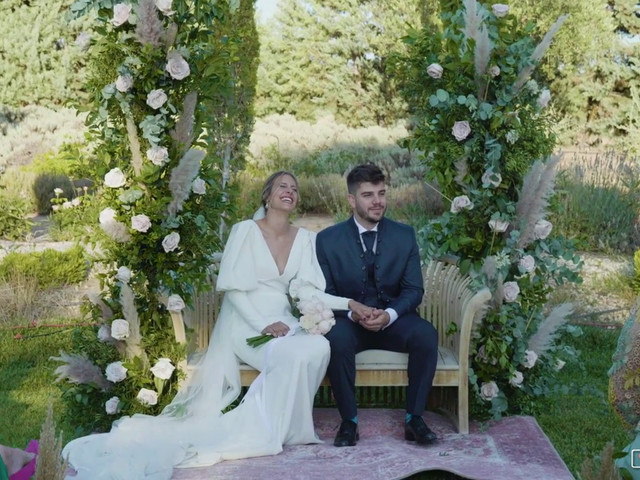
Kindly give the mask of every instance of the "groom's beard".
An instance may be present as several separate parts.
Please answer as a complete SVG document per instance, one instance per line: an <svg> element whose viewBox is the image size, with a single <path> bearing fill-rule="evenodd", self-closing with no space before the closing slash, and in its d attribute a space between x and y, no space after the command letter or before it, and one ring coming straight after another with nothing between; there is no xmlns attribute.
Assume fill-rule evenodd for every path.
<svg viewBox="0 0 640 480"><path fill-rule="evenodd" d="M381 207L376 210L364 210L361 206L356 204L356 208L355 209L358 217L367 222L374 224L378 223L383 217L386 211L386 205Z"/></svg>

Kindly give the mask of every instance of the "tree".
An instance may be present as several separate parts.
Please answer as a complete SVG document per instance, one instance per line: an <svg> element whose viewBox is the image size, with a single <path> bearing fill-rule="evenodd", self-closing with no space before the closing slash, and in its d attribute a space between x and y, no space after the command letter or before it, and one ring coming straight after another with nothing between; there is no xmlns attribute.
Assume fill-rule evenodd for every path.
<svg viewBox="0 0 640 480"><path fill-rule="evenodd" d="M2 78L0 85L0 104L16 107L32 104L38 104L47 106L60 105L70 98L77 97L82 91L83 78L84 50L90 42L89 20L85 19L68 22L65 16L73 0L34 0L27 2L20 0L3 0L0 4L0 29L3 33L0 42L0 74Z"/></svg>
<svg viewBox="0 0 640 480"><path fill-rule="evenodd" d="M259 116L275 113L289 113L301 120L313 120L332 113L338 121L353 126L391 125L404 116L405 106L387 72L389 52L400 47L399 40L410 26L417 26L419 19L416 1L390 0L282 0L280 10L262 29L261 63L258 75L258 96L256 111Z"/></svg>

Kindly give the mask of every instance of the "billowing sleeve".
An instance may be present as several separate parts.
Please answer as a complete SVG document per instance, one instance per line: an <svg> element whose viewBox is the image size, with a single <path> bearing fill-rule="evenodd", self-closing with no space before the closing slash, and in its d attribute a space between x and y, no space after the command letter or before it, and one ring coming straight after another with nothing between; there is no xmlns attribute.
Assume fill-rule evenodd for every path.
<svg viewBox="0 0 640 480"><path fill-rule="evenodd" d="M242 319L250 325L255 330L260 332L264 325L263 316L249 299L247 292L259 288L255 268L256 262L254 258L255 248L251 220L238 223L233 226L227 241L221 261L218 278L216 284L216 290L225 291L224 301L231 303Z"/></svg>
<svg viewBox="0 0 640 480"><path fill-rule="evenodd" d="M325 292L326 284L322 270L318 262L315 250L315 233L310 231L305 230L301 233L306 235L304 242L301 262L299 271L290 283L289 292L291 297L302 300L308 300L315 296L319 299L329 308L333 310L348 310L348 306L349 298L332 295Z"/></svg>

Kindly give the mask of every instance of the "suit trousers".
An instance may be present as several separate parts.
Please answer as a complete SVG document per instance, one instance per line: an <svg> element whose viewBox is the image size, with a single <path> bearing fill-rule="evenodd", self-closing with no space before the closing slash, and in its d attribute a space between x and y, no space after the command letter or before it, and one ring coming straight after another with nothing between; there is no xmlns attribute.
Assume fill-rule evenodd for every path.
<svg viewBox="0 0 640 480"><path fill-rule="evenodd" d="M433 381L437 365L438 343L438 333L430 322L424 320L415 312L400 316L388 327L378 332L369 331L348 318L344 312L336 313L336 323L326 336L331 346L331 358L327 372L331 383L333 393L342 419L353 419L357 414L355 380L356 374L355 355L363 350L378 349L407 353L409 357L407 371L409 380L407 389L406 402L407 413L422 416Z"/></svg>

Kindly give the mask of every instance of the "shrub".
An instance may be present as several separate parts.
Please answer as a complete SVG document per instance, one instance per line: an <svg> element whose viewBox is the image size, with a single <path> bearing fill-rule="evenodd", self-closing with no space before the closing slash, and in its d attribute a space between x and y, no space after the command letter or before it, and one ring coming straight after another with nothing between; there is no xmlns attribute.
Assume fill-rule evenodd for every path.
<svg viewBox="0 0 640 480"><path fill-rule="evenodd" d="M52 249L46 249L42 251L26 253L12 252L6 255L0 264L0 279L5 281L15 275L21 273L27 278L32 278L36 280L39 288L57 287L81 282L87 277L88 265L84 249L77 245L63 252Z"/></svg>
<svg viewBox="0 0 640 480"><path fill-rule="evenodd" d="M32 105L17 109L10 114L3 116L0 112L0 131L5 133L0 136L0 166L21 166L30 164L38 154L57 149L65 143L83 142L86 129L84 125L85 114L69 108L59 108L54 110L41 106Z"/></svg>
<svg viewBox="0 0 640 480"><path fill-rule="evenodd" d="M96 221L99 217L100 212L104 206L94 195L81 195L70 201L63 197L55 199L52 207L53 211L51 215L52 224L49 229L49 235L53 241L71 241L81 239L90 238L97 229L97 225Z"/></svg>
<svg viewBox="0 0 640 480"><path fill-rule="evenodd" d="M57 197L55 190L58 188L63 190L62 196L71 200L75 195L74 188L72 183L68 176L64 174L43 173L36 177L33 187L33 191L36 201L36 206L38 214L43 215L49 214L52 209L52 200Z"/></svg>
<svg viewBox="0 0 640 480"><path fill-rule="evenodd" d="M555 199L557 211L553 217L554 227L559 234L574 239L582 250L629 253L640 246L640 236L638 230L638 214L640 210L640 184L638 180L638 159L613 152L592 155L582 154L575 155L561 164Z"/></svg>
<svg viewBox="0 0 640 480"><path fill-rule="evenodd" d="M2 207L0 210L0 238L11 240L22 240L31 232L32 223L27 217L29 211L29 207L27 202L21 198L16 198L5 193L4 190L0 190L0 204Z"/></svg>

